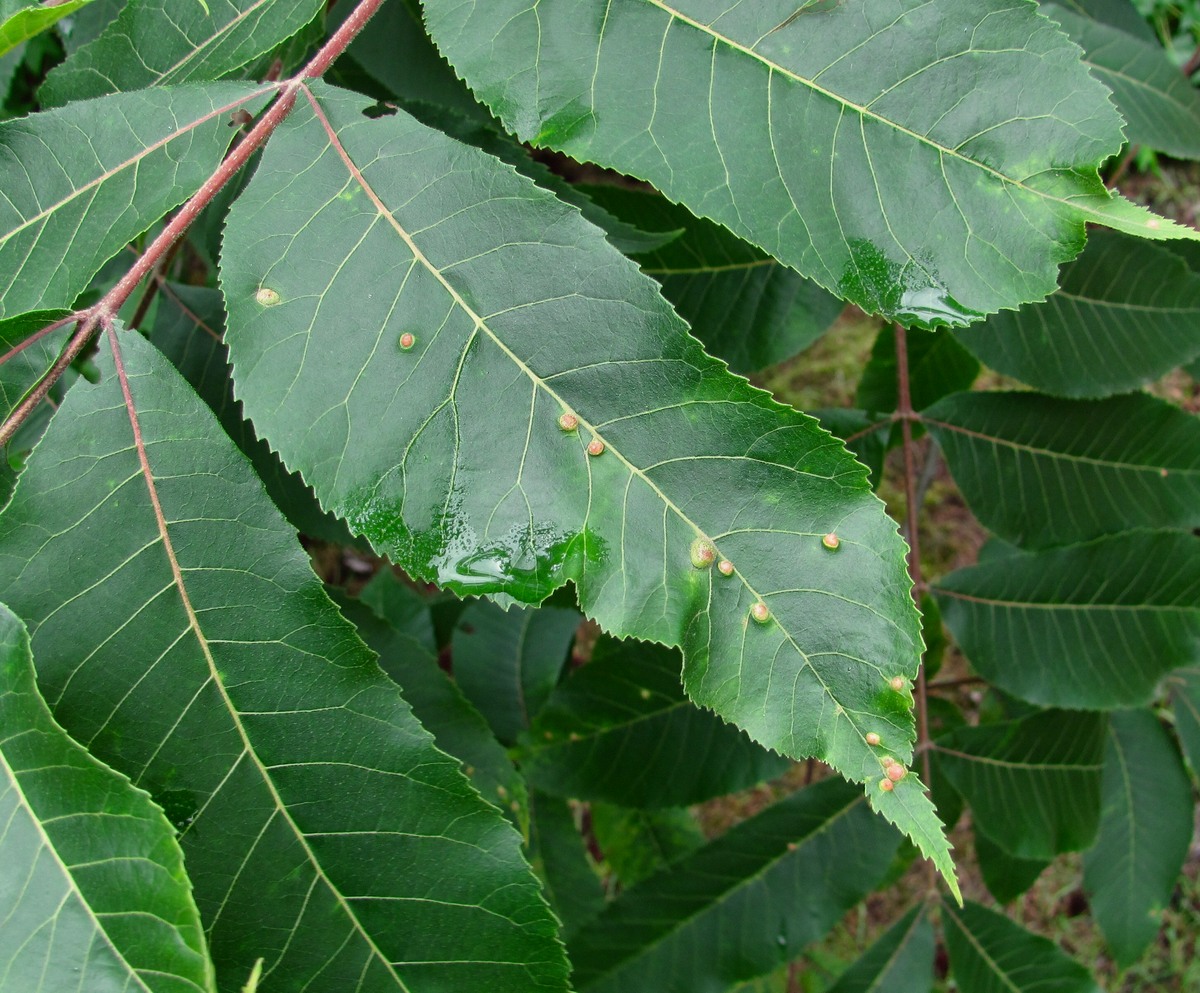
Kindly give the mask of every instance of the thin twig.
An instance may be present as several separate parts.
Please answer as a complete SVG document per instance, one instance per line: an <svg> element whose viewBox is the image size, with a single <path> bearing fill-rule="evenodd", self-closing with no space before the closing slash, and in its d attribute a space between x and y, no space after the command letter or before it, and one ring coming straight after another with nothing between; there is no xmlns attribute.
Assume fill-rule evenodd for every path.
<svg viewBox="0 0 1200 993"><path fill-rule="evenodd" d="M298 92L307 80L320 77L344 51L382 4L384 0L363 0L304 68L292 78L278 85L278 98L147 248L118 283L95 304L50 327L49 331L71 320L79 321L78 328L66 349L0 427L0 446L6 444L100 327L109 325L136 288L155 268L222 188L229 182L293 109ZM45 327L36 336L49 333Z"/></svg>
<svg viewBox="0 0 1200 993"><path fill-rule="evenodd" d="M1182 68L1183 75L1189 79L1200 67L1200 46L1199 44Z"/></svg>
<svg viewBox="0 0 1200 993"><path fill-rule="evenodd" d="M172 245L162 259L160 264L155 266L152 279L148 283L139 302L134 314L129 323L129 327L140 329L147 312L161 285L163 274L173 261L185 240L179 239Z"/></svg>
<svg viewBox="0 0 1200 993"><path fill-rule="evenodd" d="M977 676L968 676L949 679L932 681L927 685L930 690L946 689L969 685L982 684L988 682L984 678Z"/></svg>
<svg viewBox="0 0 1200 993"><path fill-rule="evenodd" d="M919 590L924 586L921 568L918 520L919 510L912 432L913 412L908 362L906 329L897 323L894 328L897 369L898 401L897 412L902 431L906 506L906 537L909 545L908 570L914 586L914 597L919 608ZM927 746L930 741L924 659L918 669L916 696L918 750L922 758L922 772L926 790L932 786L931 765ZM932 862L928 862L930 889L936 887L936 870Z"/></svg>

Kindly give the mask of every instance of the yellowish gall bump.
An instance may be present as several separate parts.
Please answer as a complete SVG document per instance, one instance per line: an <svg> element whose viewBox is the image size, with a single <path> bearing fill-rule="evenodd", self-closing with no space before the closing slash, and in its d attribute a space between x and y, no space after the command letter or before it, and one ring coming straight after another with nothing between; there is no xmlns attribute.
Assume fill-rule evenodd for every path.
<svg viewBox="0 0 1200 993"><path fill-rule="evenodd" d="M559 427L565 432L572 432L576 430L579 422L577 416L569 412L564 412L558 419Z"/></svg>
<svg viewBox="0 0 1200 993"><path fill-rule="evenodd" d="M639 695L642 700L649 700L651 696L651 693L649 689L644 688L639 691Z"/></svg>
<svg viewBox="0 0 1200 993"><path fill-rule="evenodd" d="M544 738L547 740L553 740L553 733L550 731L544 731Z"/></svg>
<svg viewBox="0 0 1200 993"><path fill-rule="evenodd" d="M880 762L884 769L887 769L896 763L895 759L889 755L885 755L880 758Z"/></svg>
<svg viewBox="0 0 1200 993"><path fill-rule="evenodd" d="M886 792L891 792L894 788L894 783L889 779L885 778L880 781L879 785L880 789Z"/></svg>
<svg viewBox="0 0 1200 993"><path fill-rule="evenodd" d="M722 559L717 563L717 568L720 573L725 576L732 576L735 570L732 562L727 559Z"/></svg>
<svg viewBox="0 0 1200 993"><path fill-rule="evenodd" d="M1169 472L1167 468L1162 468L1160 471L1160 475L1162 478L1166 478L1169 476Z"/></svg>
<svg viewBox="0 0 1200 993"><path fill-rule="evenodd" d="M838 549L840 545L840 539L835 533L831 532L823 536L821 540L822 545L827 549L832 551Z"/></svg>
<svg viewBox="0 0 1200 993"><path fill-rule="evenodd" d="M787 849L790 853L796 851L798 847L797 843L793 842L789 842L787 845Z"/></svg>
<svg viewBox="0 0 1200 993"><path fill-rule="evenodd" d="M256 302L265 307L269 307L279 304L281 299L279 293L271 288L259 288L255 295Z"/></svg>
<svg viewBox="0 0 1200 993"><path fill-rule="evenodd" d="M587 447L588 454L592 456L600 456L605 450L605 445L603 441L598 438L593 438L589 443Z"/></svg>
<svg viewBox="0 0 1200 993"><path fill-rule="evenodd" d="M901 676L896 676L889 679L889 684L892 689L897 692L901 692L905 686L905 680Z"/></svg>
<svg viewBox="0 0 1200 993"><path fill-rule="evenodd" d="M770 611L765 603L759 601L752 606L750 612L752 618L759 623L766 623L770 618Z"/></svg>
<svg viewBox="0 0 1200 993"><path fill-rule="evenodd" d="M886 768L886 774L889 780L893 782L898 782L904 778L907 773L905 767L898 762L895 762Z"/></svg>
<svg viewBox="0 0 1200 993"><path fill-rule="evenodd" d="M502 785L498 785L496 788L497 794L502 798L507 798L508 792L506 788Z"/></svg>
<svg viewBox="0 0 1200 993"><path fill-rule="evenodd" d="M1157 219L1151 219L1147 221L1147 227L1151 229L1158 229L1160 226L1160 221Z"/></svg>
<svg viewBox="0 0 1200 993"><path fill-rule="evenodd" d="M692 543L690 549L691 564L698 569L706 568L712 565L716 557L715 547L707 539L697 538Z"/></svg>
<svg viewBox="0 0 1200 993"><path fill-rule="evenodd" d="M415 335L410 332L404 332L399 339L399 347L404 350L409 350L415 345L416 339Z"/></svg>
<svg viewBox="0 0 1200 993"><path fill-rule="evenodd" d="M866 742L871 746L878 746L881 742L880 736L874 732L868 732L865 737Z"/></svg>
<svg viewBox="0 0 1200 993"><path fill-rule="evenodd" d="M576 732L571 732L569 735L569 740L572 742L577 742L582 740L582 736Z"/></svg>

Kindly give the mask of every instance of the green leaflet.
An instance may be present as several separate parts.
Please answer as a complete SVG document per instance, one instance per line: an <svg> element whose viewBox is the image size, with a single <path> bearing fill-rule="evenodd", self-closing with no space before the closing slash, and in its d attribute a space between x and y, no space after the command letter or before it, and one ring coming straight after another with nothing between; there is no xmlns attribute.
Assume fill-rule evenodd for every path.
<svg viewBox="0 0 1200 993"><path fill-rule="evenodd" d="M129 0L115 20L93 41L73 52L65 62L50 72L38 95L44 105L54 106L113 93L220 78L268 51L310 22L323 4L322 0L186 0Z"/></svg>
<svg viewBox="0 0 1200 993"><path fill-rule="evenodd" d="M1172 246L1152 245L1116 232L1093 231L1083 255L1062 269L1059 289L1044 303L997 314L981 325L956 333L959 341L991 368L1015 377L1040 390L1062 397L1103 397L1141 387L1200 354L1200 273L1194 272Z"/></svg>
<svg viewBox="0 0 1200 993"><path fill-rule="evenodd" d="M1159 680L1174 667L1195 663L1200 636L1200 539L1184 533L1132 532L1080 545L1033 554L1014 555L954 572L932 584L945 621L975 670L1001 689L1023 699L1046 706L1110 709L1143 705L1153 697Z"/></svg>
<svg viewBox="0 0 1200 993"><path fill-rule="evenodd" d="M933 986L933 970L936 947L933 927L928 914L923 906L916 906L902 917L869 949L841 975L828 993L929 993Z"/></svg>
<svg viewBox="0 0 1200 993"><path fill-rule="evenodd" d="M1079 711L1042 711L1024 719L992 725L960 728L936 740L938 765L971 806L975 827L1013 856L1023 859L1048 859L1064 851L1077 851L1088 847L1095 836L1099 815L1104 726L1103 716Z"/></svg>
<svg viewBox="0 0 1200 993"><path fill-rule="evenodd" d="M512 745L545 705L567 662L574 638L583 617L573 609L548 606L535 610L503 609L495 604L483 601L466 606L455 627L452 640L453 672L462 692L486 718L498 740Z"/></svg>
<svg viewBox="0 0 1200 993"><path fill-rule="evenodd" d="M1152 713L1146 710L1119 711L1110 716L1105 753L1100 826L1096 843L1084 856L1084 883L1089 893L1092 912L1119 964L1126 967L1139 957L1160 929L1162 912L1171 898L1192 839L1194 810L1191 785L1174 742Z"/></svg>
<svg viewBox="0 0 1200 993"><path fill-rule="evenodd" d="M1087 220L1146 237L1200 238L1199 234L1109 195L1095 169L1122 146L1121 121L1102 86L1089 76L1076 47L1030 5L998 0L852 0L797 10L796 0L591 0L568 4L530 5L524 0L426 0L427 25L434 40L475 92L520 138L651 181L671 199L713 219L860 307L915 326L963 325L994 311L1043 298L1054 289L1057 265L1079 253Z"/></svg>
<svg viewBox="0 0 1200 993"><path fill-rule="evenodd" d="M662 231L681 230L681 236L649 251L633 252L643 271L661 284L663 293L679 315L684 318L709 353L728 362L733 371L747 375L784 360L800 352L827 331L844 308L840 300L715 223L692 215L687 209L655 194L613 186L588 186L588 195L597 203L630 222Z"/></svg>
<svg viewBox="0 0 1200 993"><path fill-rule="evenodd" d="M1196 778L1200 780L1200 665L1190 665L1176 670L1170 677L1171 697L1178 735L1185 754Z"/></svg>
<svg viewBox="0 0 1200 993"><path fill-rule="evenodd" d="M0 605L0 825L0 865L4 866L0 897L0 982L4 989L29 993L59 993L70 988L95 993L209 993L215 989L199 918L172 827L147 795L98 762L56 725L36 689L28 636L22 624L8 609Z"/></svg>
<svg viewBox="0 0 1200 993"><path fill-rule="evenodd" d="M981 831L976 831L974 835L975 849L981 875L989 891L999 904L1010 903L1029 889L1050 863L1049 859L1025 859L1011 855Z"/></svg>
<svg viewBox="0 0 1200 993"><path fill-rule="evenodd" d="M909 380L911 401L914 410L921 411L949 393L970 388L980 372L979 362L957 342L951 332L943 330L928 332L913 330L906 335ZM855 398L855 406L870 413L890 413L898 408L898 368L894 327L889 325L882 328L876 338L868 364L864 367Z"/></svg>
<svg viewBox="0 0 1200 993"><path fill-rule="evenodd" d="M28 0L0 0L0 56L50 27L62 18L73 13L90 0L71 0L52 6Z"/></svg>
<svg viewBox="0 0 1200 993"><path fill-rule="evenodd" d="M920 641L900 542L858 465L811 419L780 406L704 354L649 281L571 209L495 160L423 127L402 112L374 119L363 115L365 99L313 82L271 142L250 185L230 214L221 265L237 391L255 425L333 510L411 573L455 590L539 602L568 580L575 581L582 607L608 631L683 647L687 693L769 746L792 756L820 755L851 780L879 783L880 762L864 736L874 730L902 762L912 754L911 694L888 683L915 677ZM893 793L870 790L875 806L915 837L948 877L952 874L940 825L914 776ZM733 561L734 574L691 564L696 541ZM766 624L750 619L760 602L771 611ZM839 550L823 548L821 535L839 534ZM564 413L578 419L571 431L559 426Z"/></svg>
<svg viewBox="0 0 1200 993"><path fill-rule="evenodd" d="M960 993L1039 993L1050 990L1054 993L1102 993L1084 967L1061 951L1051 940L1029 932L1000 913L969 901L961 910L943 902L942 909L945 937L950 959L951 970Z"/></svg>
<svg viewBox="0 0 1200 993"><path fill-rule="evenodd" d="M689 702L680 683L681 660L678 653L663 647L601 638L590 662L567 677L557 688L523 740L520 762L526 778L540 790L584 800L603 800L630 807L662 807L685 806L741 790L784 773L792 763L750 740L743 731Z"/></svg>
<svg viewBox="0 0 1200 993"><path fill-rule="evenodd" d="M35 334L63 315L62 310L25 314L0 322L0 413L6 417L24 397L26 393L54 362L72 330L72 326L66 326L42 335Z"/></svg>
<svg viewBox="0 0 1200 993"><path fill-rule="evenodd" d="M595 801L589 805L592 821L592 830L607 866L625 889L662 870L703 845L705 838L690 810L686 808L662 808L643 810L622 807Z"/></svg>
<svg viewBox="0 0 1200 993"><path fill-rule="evenodd" d="M75 384L31 459L0 522L0 594L28 621L46 695L63 726L153 795L177 827L223 989L244 982L257 958L311 993L429 993L485 987L495 993L566 990L566 965L550 914L520 853L518 836L433 743L361 641L324 594L289 526L269 501L245 459L166 359L136 333L121 332L102 341L100 385ZM429 866L446 867L431 884Z"/></svg>
<svg viewBox="0 0 1200 993"><path fill-rule="evenodd" d="M1112 90L1113 99L1125 122L1125 136L1129 143L1148 146L1176 157L1200 159L1200 92L1169 58L1158 40L1139 38L1117 27L1074 13L1058 3L1041 3L1042 10L1055 21L1084 49L1085 59L1097 78Z"/></svg>
<svg viewBox="0 0 1200 993"><path fill-rule="evenodd" d="M897 848L898 835L869 811L855 789L835 779L828 779L777 802L661 873L627 890L569 945L578 993L617 993L636 989L666 993L708 993L763 974L796 956L805 945L821 937L882 878Z"/></svg>
<svg viewBox="0 0 1200 993"><path fill-rule="evenodd" d="M542 881L543 890L562 925L561 933L566 940L592 920L605 905L599 877L588 859L581 834L575 823L574 814L568 801L534 791L530 798L529 850L531 863Z"/></svg>
<svg viewBox="0 0 1200 993"><path fill-rule="evenodd" d="M197 189L220 162L233 136L228 119L235 110L258 111L273 87L218 82L199 88L161 89L114 95L0 124L0 165L4 194L0 201L0 319L35 310L69 307L109 258Z"/></svg>
<svg viewBox="0 0 1200 993"><path fill-rule="evenodd" d="M922 422L938 441L968 503L984 525L1004 538L1030 548L1065 545L1139 527L1188 530L1200 525L1200 419L1167 402L1139 393L1096 401L1062 400L1031 393L956 393L924 411Z"/></svg>

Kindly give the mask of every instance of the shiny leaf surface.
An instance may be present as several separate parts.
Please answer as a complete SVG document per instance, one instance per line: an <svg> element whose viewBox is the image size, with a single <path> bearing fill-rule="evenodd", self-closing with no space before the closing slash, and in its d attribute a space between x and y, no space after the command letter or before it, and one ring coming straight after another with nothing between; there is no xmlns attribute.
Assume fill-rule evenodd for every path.
<svg viewBox="0 0 1200 993"><path fill-rule="evenodd" d="M1122 145L1121 122L1103 87L1088 75L1076 47L1031 5L998 0L855 0L798 8L794 0L604 0L532 6L524 0L426 0L427 27L437 44L479 96L520 138L648 180L672 199L721 224L861 308L916 326L963 325L988 313L1043 298L1054 289L1057 265L1079 253L1087 220L1150 237L1200 237L1108 194L1095 168Z"/></svg>
<svg viewBox="0 0 1200 993"><path fill-rule="evenodd" d="M878 789L880 762L865 735L878 732L903 762L912 754L911 681L917 669L919 634L899 539L855 462L810 419L780 406L707 357L645 277L575 212L486 155L430 131L400 112L376 119L363 116L364 99L314 82L271 142L253 180L231 214L221 263L236 388L256 426L331 508L409 572L463 593L492 593L536 603L572 579L584 610L610 632L683 647L687 693L764 744L792 756L820 755L850 779L872 783L872 801L951 875L945 840L915 776L886 795ZM711 563L724 557L735 567L727 576ZM833 531L840 537L836 552L821 543Z"/></svg>
<svg viewBox="0 0 1200 993"><path fill-rule="evenodd" d="M99 386L76 383L34 454L0 523L0 594L29 622L40 677L58 720L91 749L152 793L176 825L223 987L244 982L257 958L313 993L442 993L483 985L494 991L565 990L566 966L551 917L520 854L518 837L418 724L399 692L325 595L292 531L267 498L244 458L165 358L134 332L105 335Z"/></svg>
<svg viewBox="0 0 1200 993"><path fill-rule="evenodd" d="M0 606L0 876L0 986L24 993L58 993L69 988L97 993L207 993L215 989L199 919L173 828L149 796L87 754L53 720L36 687L28 637L22 624L7 608Z"/></svg>
<svg viewBox="0 0 1200 993"><path fill-rule="evenodd" d="M86 4L90 0L69 0L55 5L19 0L0 0L0 56L50 27L62 18L72 14Z"/></svg>

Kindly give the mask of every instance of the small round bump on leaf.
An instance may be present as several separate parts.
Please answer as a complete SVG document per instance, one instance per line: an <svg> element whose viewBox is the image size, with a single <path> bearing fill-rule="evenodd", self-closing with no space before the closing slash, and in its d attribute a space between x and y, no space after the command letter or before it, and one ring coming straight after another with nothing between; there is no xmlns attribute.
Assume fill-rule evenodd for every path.
<svg viewBox="0 0 1200 993"><path fill-rule="evenodd" d="M569 737L570 742L577 742L582 740L582 736L576 732L570 732Z"/></svg>
<svg viewBox="0 0 1200 993"><path fill-rule="evenodd" d="M896 676L889 679L889 684L892 689L897 692L901 692L905 686L905 680L900 676Z"/></svg>
<svg viewBox="0 0 1200 993"><path fill-rule="evenodd" d="M765 603L759 601L752 606L750 612L751 617L758 623L766 623L770 618L770 613L769 609Z"/></svg>
<svg viewBox="0 0 1200 993"><path fill-rule="evenodd" d="M897 761L887 767L886 772L887 778L893 782L898 782L904 778L907 773L906 768Z"/></svg>
<svg viewBox="0 0 1200 993"><path fill-rule="evenodd" d="M870 732L865 735L865 739L868 745L873 746L878 746L881 742L880 736L874 732Z"/></svg>
<svg viewBox="0 0 1200 993"><path fill-rule="evenodd" d="M281 299L279 293L273 289L264 287L257 290L255 297L256 302L262 306L267 307L274 306L280 303Z"/></svg>
<svg viewBox="0 0 1200 993"><path fill-rule="evenodd" d="M731 576L735 572L733 563L727 559L722 559L717 564L717 568L720 573L725 576Z"/></svg>
<svg viewBox="0 0 1200 993"><path fill-rule="evenodd" d="M496 790L497 794L502 798L507 798L508 792L506 788L502 785L497 785Z"/></svg>
<svg viewBox="0 0 1200 993"><path fill-rule="evenodd" d="M895 759L889 755L885 755L880 758L880 762L885 770L896 763Z"/></svg>
<svg viewBox="0 0 1200 993"><path fill-rule="evenodd" d="M1162 468L1160 471L1160 476L1163 478L1167 478L1169 475L1169 470L1166 468Z"/></svg>
<svg viewBox="0 0 1200 993"><path fill-rule="evenodd" d="M594 438L587 444L587 451L590 456L600 456L605 450L605 445L603 441L598 438Z"/></svg>
<svg viewBox="0 0 1200 993"><path fill-rule="evenodd" d="M642 700L649 700L651 696L651 690L644 688L639 691L639 695Z"/></svg>
<svg viewBox="0 0 1200 993"><path fill-rule="evenodd" d="M692 543L690 549L691 564L699 570L711 566L716 557L716 550L711 542L703 538L697 538Z"/></svg>
<svg viewBox="0 0 1200 993"><path fill-rule="evenodd" d="M795 842L788 842L787 847L788 852L795 852L798 848L798 844Z"/></svg>
<svg viewBox="0 0 1200 993"><path fill-rule="evenodd" d="M1156 218L1153 218L1147 221L1147 227L1151 229L1158 229L1161 225L1160 221Z"/></svg>
<svg viewBox="0 0 1200 993"><path fill-rule="evenodd" d="M544 738L548 741L553 739L553 732L548 730L543 733Z"/></svg>
<svg viewBox="0 0 1200 993"><path fill-rule="evenodd" d="M579 422L577 416L570 412L564 412L558 419L558 423L561 430L565 432L572 432L576 430Z"/></svg>
<svg viewBox="0 0 1200 993"><path fill-rule="evenodd" d="M827 549L833 551L837 550L840 546L840 540L836 533L831 532L822 536L821 543Z"/></svg>
<svg viewBox="0 0 1200 993"><path fill-rule="evenodd" d="M879 785L880 789L886 792L891 792L894 788L894 783L889 779L885 778L880 781Z"/></svg>
<svg viewBox="0 0 1200 993"><path fill-rule="evenodd" d="M403 350L410 350L416 344L416 336L410 332L404 332L399 339L399 347Z"/></svg>

